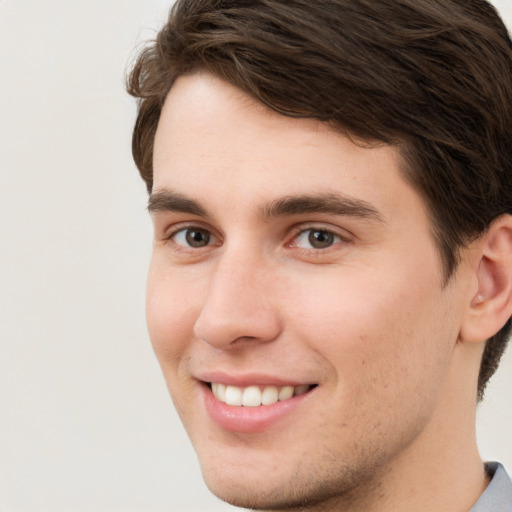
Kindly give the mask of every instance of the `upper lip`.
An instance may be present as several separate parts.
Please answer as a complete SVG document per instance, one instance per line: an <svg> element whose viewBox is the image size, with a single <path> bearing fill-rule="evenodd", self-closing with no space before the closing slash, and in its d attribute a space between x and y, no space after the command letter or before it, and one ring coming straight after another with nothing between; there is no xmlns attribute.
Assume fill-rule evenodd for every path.
<svg viewBox="0 0 512 512"><path fill-rule="evenodd" d="M269 385L282 386L296 386L313 384L313 382L308 382L303 380L291 379L281 376L259 373L246 373L242 374L228 373L221 371L209 371L205 372L201 372L194 377L201 381L211 383L219 383L239 387L247 387L252 385L271 386Z"/></svg>

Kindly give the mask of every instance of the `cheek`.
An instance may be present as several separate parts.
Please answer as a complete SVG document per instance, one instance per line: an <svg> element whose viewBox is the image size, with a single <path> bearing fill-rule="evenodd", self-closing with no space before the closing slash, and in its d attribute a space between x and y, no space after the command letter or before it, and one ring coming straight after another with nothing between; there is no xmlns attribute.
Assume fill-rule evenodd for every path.
<svg viewBox="0 0 512 512"><path fill-rule="evenodd" d="M193 337L194 326L199 313L199 287L195 286L193 280L185 284L179 273L162 270L158 265L152 263L149 270L146 297L146 316L149 335L155 352L162 367L177 364L184 356Z"/></svg>
<svg viewBox="0 0 512 512"><path fill-rule="evenodd" d="M289 315L293 315L299 322L296 327L296 333L329 363L335 373L341 392L367 392L373 388L373 395L380 395L383 389L393 386L398 388L409 383L419 388L439 371L439 362L447 353L456 337L456 330L447 316L441 289L436 275L419 279L417 273L404 270L393 277L390 272L369 272L367 268L349 268L334 279L330 276L319 276L313 283L303 283L302 287L290 296L293 301L289 308Z"/></svg>

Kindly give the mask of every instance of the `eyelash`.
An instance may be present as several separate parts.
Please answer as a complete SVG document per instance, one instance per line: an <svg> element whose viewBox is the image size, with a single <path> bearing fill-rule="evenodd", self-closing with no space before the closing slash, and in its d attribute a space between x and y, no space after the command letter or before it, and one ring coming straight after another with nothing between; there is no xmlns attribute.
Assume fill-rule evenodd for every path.
<svg viewBox="0 0 512 512"><path fill-rule="evenodd" d="M188 224L186 225L181 225L177 226L170 232L165 236L165 240L169 242L173 242L176 247L180 250L187 251L196 251L201 248L195 248L189 245L182 244L176 243L176 236L183 232L186 236L186 232L192 230L201 231L207 233L211 238L216 239L223 241L217 235L213 234L211 230L206 227L196 224ZM209 244L205 247L212 246Z"/></svg>
<svg viewBox="0 0 512 512"><path fill-rule="evenodd" d="M315 253L324 252L336 245L343 242L349 241L333 230L322 227L312 226L314 227L302 227L296 231L292 238L292 241L287 245L290 247L294 247L303 251L311 251ZM331 239L329 244L325 247L312 247L312 242L311 238L314 234L321 234ZM299 240L303 237L307 239L311 247L305 248L298 245ZM321 240L318 240L321 244Z"/></svg>
<svg viewBox="0 0 512 512"><path fill-rule="evenodd" d="M300 226L295 229L291 237L291 240L285 244L286 247L293 248L305 253L320 255L335 246L341 243L348 243L349 239L346 235L342 235L335 230L326 228L325 226ZM196 230L206 233L215 240L221 241L216 245L221 245L222 241L221 237L217 236L209 229L200 225L193 224L183 225L178 226L165 236L165 240L172 242L179 251L183 251L196 252L201 249L215 245L208 242L206 246L194 247L190 245L176 242L176 238L181 232L186 236L187 231ZM297 242L301 236L305 236L309 232L309 238L312 233L321 233L333 239L331 243L325 247L318 248L312 247L307 248L298 246Z"/></svg>

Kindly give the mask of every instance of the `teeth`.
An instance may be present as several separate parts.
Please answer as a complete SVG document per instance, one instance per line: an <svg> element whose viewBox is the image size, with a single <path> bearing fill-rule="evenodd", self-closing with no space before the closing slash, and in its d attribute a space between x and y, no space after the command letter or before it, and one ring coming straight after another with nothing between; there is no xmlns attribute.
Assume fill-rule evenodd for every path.
<svg viewBox="0 0 512 512"><path fill-rule="evenodd" d="M270 386L260 387L255 385L244 388L218 383L211 383L211 387L214 397L230 406L238 406L257 407L261 405L271 405L279 401L283 401L305 393L312 387L308 385L292 386Z"/></svg>
<svg viewBox="0 0 512 512"><path fill-rule="evenodd" d="M242 405L252 407L256 407L261 405L261 392L257 386L251 386L244 389L242 396Z"/></svg>
<svg viewBox="0 0 512 512"><path fill-rule="evenodd" d="M297 386L294 390L294 396L297 396L306 392L310 389L310 386L308 385L300 385L302 386Z"/></svg>
<svg viewBox="0 0 512 512"><path fill-rule="evenodd" d="M215 395L219 397L219 400L225 401L226 391L226 385L219 383L217 385L217 395Z"/></svg>
<svg viewBox="0 0 512 512"><path fill-rule="evenodd" d="M279 400L282 401L289 399L293 397L294 391L294 387L292 386L283 386L279 392Z"/></svg>
<svg viewBox="0 0 512 512"><path fill-rule="evenodd" d="M230 405L237 406L242 406L242 389L234 386L227 386L225 392L225 402Z"/></svg>
<svg viewBox="0 0 512 512"><path fill-rule="evenodd" d="M265 387L261 395L261 404L264 405L269 405L273 404L277 402L279 398L279 392L277 387L273 386L269 386Z"/></svg>

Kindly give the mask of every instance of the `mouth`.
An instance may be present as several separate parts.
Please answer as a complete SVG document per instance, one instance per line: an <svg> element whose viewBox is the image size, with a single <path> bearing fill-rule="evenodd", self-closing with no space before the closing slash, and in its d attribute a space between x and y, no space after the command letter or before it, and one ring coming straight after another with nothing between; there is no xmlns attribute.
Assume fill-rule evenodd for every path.
<svg viewBox="0 0 512 512"><path fill-rule="evenodd" d="M232 385L228 385L218 382L210 382L208 384L215 399L230 406L237 407L254 407L267 406L286 401L309 392L317 385L315 384L310 385L308 384L294 386L290 385L279 386L275 385L268 385L264 386L254 385L250 385L246 387L240 387Z"/></svg>
<svg viewBox="0 0 512 512"><path fill-rule="evenodd" d="M288 382L261 375L251 377L247 375L243 377L224 376L211 374L210 376L199 380L203 393L204 405L209 416L222 430L237 433L250 434L274 431L275 427L282 429L287 419L294 418L296 413L306 401L310 403L318 384L309 384Z"/></svg>

